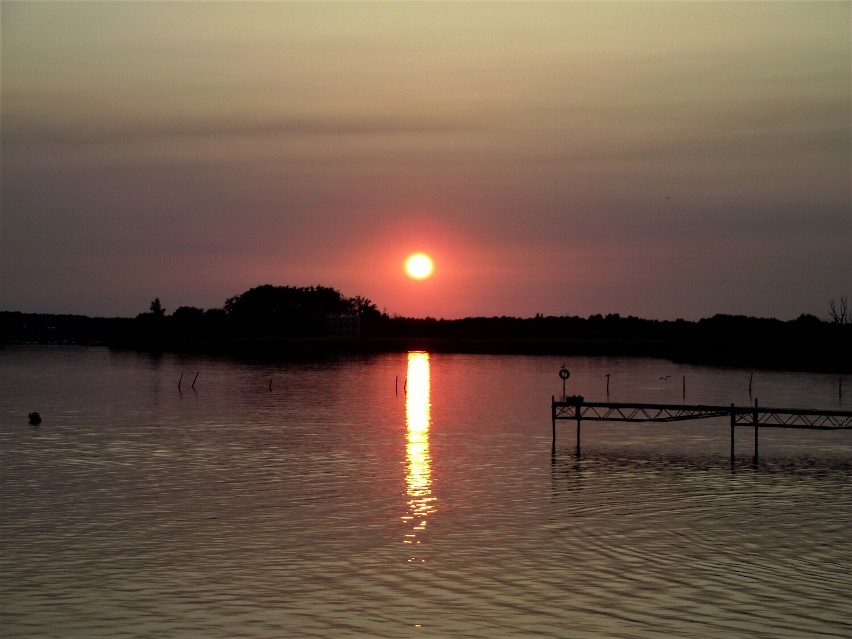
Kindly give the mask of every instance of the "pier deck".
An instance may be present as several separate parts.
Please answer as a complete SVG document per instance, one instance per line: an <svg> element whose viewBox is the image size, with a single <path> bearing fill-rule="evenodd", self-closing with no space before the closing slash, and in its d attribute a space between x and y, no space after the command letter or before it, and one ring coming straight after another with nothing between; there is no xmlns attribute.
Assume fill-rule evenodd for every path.
<svg viewBox="0 0 852 639"><path fill-rule="evenodd" d="M729 416L730 420L731 436L731 461L734 461L735 427L740 426L750 426L754 428L754 463L758 461L758 428L790 428L816 430L831 430L852 429L852 411L821 410L760 407L756 399L754 406L738 407L733 404L728 406L593 402L586 402L582 396L566 396L558 399L552 396L552 450L555 455L556 447L556 420L576 420L577 455L580 451L581 421L658 422L668 422Z"/></svg>

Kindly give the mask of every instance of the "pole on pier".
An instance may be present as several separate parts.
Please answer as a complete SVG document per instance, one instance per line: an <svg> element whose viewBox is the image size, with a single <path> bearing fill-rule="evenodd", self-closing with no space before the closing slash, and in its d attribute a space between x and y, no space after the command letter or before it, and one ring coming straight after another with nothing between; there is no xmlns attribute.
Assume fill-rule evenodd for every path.
<svg viewBox="0 0 852 639"><path fill-rule="evenodd" d="M759 400L755 399L754 406L753 418L754 430L754 457L753 462L754 466L758 466L758 458L759 454L758 441L759 424L758 405L758 401Z"/></svg>
<svg viewBox="0 0 852 639"><path fill-rule="evenodd" d="M730 458L732 467L735 461L735 425L736 421L734 403L731 403L730 423L731 429L730 454Z"/></svg>

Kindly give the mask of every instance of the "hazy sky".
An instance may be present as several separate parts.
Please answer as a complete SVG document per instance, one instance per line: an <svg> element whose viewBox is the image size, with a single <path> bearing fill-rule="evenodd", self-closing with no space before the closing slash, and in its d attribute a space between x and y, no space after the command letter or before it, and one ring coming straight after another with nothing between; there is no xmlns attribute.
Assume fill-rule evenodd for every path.
<svg viewBox="0 0 852 639"><path fill-rule="evenodd" d="M852 46L852 2L553 2L549 3L13 2L2 0L2 188L0 310L134 316L158 296L169 313L179 306L222 307L226 299L259 284L333 286L347 296L364 295L390 314L433 317L628 314L661 319L696 319L722 313L792 318L806 312L826 318L827 301L852 292ZM402 262L414 250L429 252L437 262L434 277L418 283L405 277Z"/></svg>

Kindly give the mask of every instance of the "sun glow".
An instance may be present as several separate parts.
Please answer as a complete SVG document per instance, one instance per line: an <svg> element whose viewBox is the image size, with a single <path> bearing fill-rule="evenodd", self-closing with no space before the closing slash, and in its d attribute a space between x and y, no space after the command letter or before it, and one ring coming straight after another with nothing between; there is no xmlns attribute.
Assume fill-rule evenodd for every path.
<svg viewBox="0 0 852 639"><path fill-rule="evenodd" d="M424 253L414 253L407 258L405 264L405 270L409 277L420 280L430 277L434 269L434 263L430 256Z"/></svg>

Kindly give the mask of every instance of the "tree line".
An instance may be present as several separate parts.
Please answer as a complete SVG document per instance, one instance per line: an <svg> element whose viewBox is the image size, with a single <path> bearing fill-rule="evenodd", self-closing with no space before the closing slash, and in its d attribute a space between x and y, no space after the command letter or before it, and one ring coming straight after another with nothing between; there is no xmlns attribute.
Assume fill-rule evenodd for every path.
<svg viewBox="0 0 852 639"><path fill-rule="evenodd" d="M575 355L580 354L658 356L676 360L728 365L849 372L852 359L852 324L848 321L846 297L838 305L830 302L827 321L806 314L790 321L734 315L717 315L697 321L675 320L651 320L615 314L589 316L473 317L455 320L390 316L365 297L346 297L337 290L326 286L302 287L262 285L227 299L221 308L204 309L182 305L169 314L158 298L134 318L92 318L74 315L43 315L0 311L0 340L4 342L100 343L115 347L155 350L183 350L279 357L293 355L415 350ZM340 333L341 320L346 330Z"/></svg>

